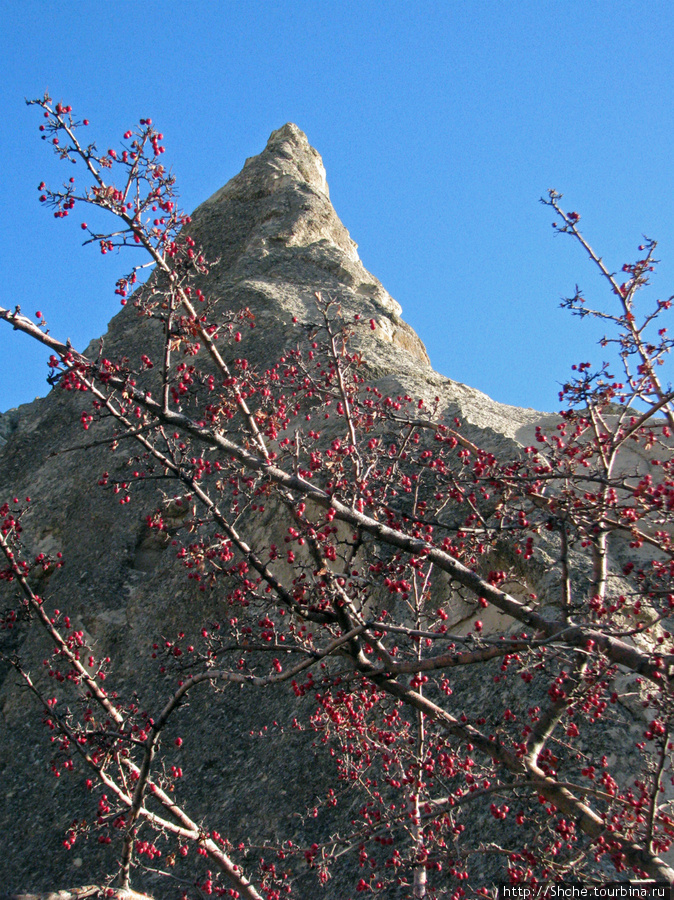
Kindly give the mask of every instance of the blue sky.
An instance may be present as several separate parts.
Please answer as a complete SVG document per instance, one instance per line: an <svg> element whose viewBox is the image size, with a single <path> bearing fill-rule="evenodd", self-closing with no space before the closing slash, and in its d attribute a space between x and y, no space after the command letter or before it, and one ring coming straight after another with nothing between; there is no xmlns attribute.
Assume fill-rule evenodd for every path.
<svg viewBox="0 0 674 900"><path fill-rule="evenodd" d="M358 246L364 264L402 305L404 316L424 340L435 368L504 402L546 410L557 409L557 389L573 362L605 356L596 343L602 331L559 310L559 300L581 283L589 298L609 302L598 277L571 242L553 234L550 214L537 202L550 186L564 193L566 208L580 211L586 234L614 270L634 257L643 233L658 239L662 264L654 289L658 297L674 293L672 210L674 195L674 8L670 2L503 0L456 2L269 0L144 0L140 2L1 0L0 57L4 119L0 137L2 283L0 305L44 312L54 334L83 349L119 309L113 282L126 269L124 260L81 247L80 216L57 221L36 201L39 181L60 183L64 171L38 137L39 114L23 102L48 90L91 121L91 132L100 147L112 146L139 117L151 116L165 136L166 156L178 179L183 206L191 210L239 171L246 157L261 152L271 131L291 120L304 130L325 161L333 204ZM0 322L0 411L46 393L47 354Z"/></svg>

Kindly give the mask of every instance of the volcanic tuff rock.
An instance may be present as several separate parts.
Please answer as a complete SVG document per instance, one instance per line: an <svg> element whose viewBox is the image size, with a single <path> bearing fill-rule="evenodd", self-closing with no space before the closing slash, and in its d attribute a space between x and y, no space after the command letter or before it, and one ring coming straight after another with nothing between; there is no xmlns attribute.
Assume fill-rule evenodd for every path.
<svg viewBox="0 0 674 900"><path fill-rule="evenodd" d="M273 133L263 153L247 161L241 173L194 211L191 233L216 263L201 287L224 311L250 307L258 327L244 334L240 352L256 364L268 364L298 340L292 317L302 322L315 320L314 291L340 301L344 309L376 320L378 328L361 339L361 350L372 380L387 394L405 391L430 399L439 395L444 417L461 416L468 425L467 434L496 450L512 450L515 441L527 443L542 414L495 403L484 394L434 373L421 340L401 318L401 308L360 262L355 245L331 205L322 160L296 125L288 124ZM148 534L144 514L158 503L150 484L139 491L130 506L95 488L101 472L123 464L100 445L83 451L79 412L86 399L55 389L49 396L0 417L0 499L30 495L35 509L26 522L26 542L32 552L63 552L67 565L49 578L47 596L63 604L101 656L115 656L115 688L142 687L141 703L155 709L166 689L149 657L148 646L154 637L175 633L190 615L196 624L208 616L207 601L196 602L170 548ZM183 761L192 814L207 816L233 838L251 832L271 838L280 833L302 840L303 824L293 813L306 807L320 790L321 765L312 758L311 737L290 729L273 740L253 736L271 720L294 716L294 705L279 713L278 692L250 698L231 688L217 704L195 695L189 711L190 734L204 734L204 742L192 741ZM66 887L95 880L100 874L99 847L82 842L67 854L61 845L64 830L82 812L72 795L67 776L56 780L47 768L48 744L38 712L11 672L0 688L0 813L5 840L0 860L0 885L8 890ZM103 339L104 355L138 358L159 340L155 323L139 318L131 303L113 319ZM38 633L9 633L32 669L39 669L46 652ZM269 515L254 526L267 541L273 540L277 525ZM164 887L150 877L144 886L161 900ZM340 896L336 881L325 897Z"/></svg>

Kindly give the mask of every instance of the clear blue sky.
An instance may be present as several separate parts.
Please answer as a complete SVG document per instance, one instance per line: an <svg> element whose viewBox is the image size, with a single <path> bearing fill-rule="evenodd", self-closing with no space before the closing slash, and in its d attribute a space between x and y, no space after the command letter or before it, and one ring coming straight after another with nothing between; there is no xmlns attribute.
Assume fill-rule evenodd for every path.
<svg viewBox="0 0 674 900"><path fill-rule="evenodd" d="M80 216L56 222L37 201L37 183L62 180L64 171L38 137L39 114L23 102L47 90L85 116L100 147L112 146L139 117L151 116L165 134L166 156L178 178L184 207L191 210L240 170L246 157L261 152L270 132L290 120L299 125L324 158L334 206L359 247L364 264L402 305L404 316L424 340L435 368L504 402L547 410L557 408L557 389L573 361L602 359L597 330L559 310L559 299L580 283L590 297L607 298L596 275L568 240L552 234L550 214L536 201L550 186L564 193L567 207L582 212L585 231L613 269L632 258L643 233L658 239L662 265L655 289L659 297L674 293L674 102L674 6L669 2L502 0L459 2L268 0L144 0L140 2L1 0L0 71L3 89L3 124L0 138L2 258L0 305L45 312L54 334L82 349L119 309L113 282L126 269L124 260L81 247ZM47 354L0 323L0 411L44 393Z"/></svg>

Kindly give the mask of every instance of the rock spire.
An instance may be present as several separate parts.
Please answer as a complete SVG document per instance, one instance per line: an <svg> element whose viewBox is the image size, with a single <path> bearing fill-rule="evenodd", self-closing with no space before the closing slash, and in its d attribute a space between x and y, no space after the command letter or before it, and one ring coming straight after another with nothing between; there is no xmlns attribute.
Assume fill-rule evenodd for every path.
<svg viewBox="0 0 674 900"><path fill-rule="evenodd" d="M194 211L192 231L209 256L221 260L214 273L221 302L248 306L269 325L274 317L284 325L295 315L301 321L313 315L313 292L320 291L363 315L376 318L380 326L369 354L371 363L379 367L431 368L425 348L415 332L400 318L402 310L377 279L364 268L358 256L357 247L331 205L325 171L321 157L296 125L289 123L272 133L262 153L247 160L242 171Z"/></svg>

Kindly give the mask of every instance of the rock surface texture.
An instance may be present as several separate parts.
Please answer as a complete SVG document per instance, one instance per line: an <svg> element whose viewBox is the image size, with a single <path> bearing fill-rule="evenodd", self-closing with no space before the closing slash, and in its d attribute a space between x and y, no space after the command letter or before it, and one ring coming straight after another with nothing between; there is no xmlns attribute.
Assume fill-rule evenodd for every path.
<svg viewBox="0 0 674 900"><path fill-rule="evenodd" d="M292 318L304 323L315 317L314 292L339 301L347 312L376 320L377 329L361 339L361 351L372 381L386 394L405 392L429 399L439 397L443 418L463 418L467 436L500 453L531 441L534 428L547 417L532 410L504 406L433 371L420 337L402 320L400 306L361 264L355 245L331 205L322 160L295 124L273 132L263 153L247 161L242 171L194 212L191 233L216 263L206 278L204 289L226 311L248 307L255 316L256 329L244 334L239 352L260 367L271 363L296 341ZM169 546L148 532L144 514L157 503L155 489L149 484L126 507L95 487L102 471L123 465L101 445L84 450L79 411L86 399L55 389L49 396L0 416L0 499L31 495L34 513L26 520L26 543L32 552L62 552L67 562L45 584L45 596L63 603L98 653L115 657L115 689L140 688L139 704L156 709L166 690L148 651L151 642L176 631L188 616L196 623L209 616L208 601L196 600ZM278 736L259 735L271 719L280 719L277 688L254 699L232 687L215 702L198 695L179 716L194 737L182 761L193 816L205 816L233 839L253 833L272 839L280 835L302 841L304 825L296 810L304 810L320 792L322 764L315 759L311 735L290 728ZM62 833L82 812L68 777L54 778L48 768L48 737L32 700L5 666L0 694L0 818L5 838L0 859L0 886L8 891L57 889L94 882L101 874L101 851L93 839L65 852ZM138 357L158 342L155 324L139 318L131 303L113 319L103 340L104 355ZM18 646L31 668L40 669L46 650L39 634L20 630L3 634L6 653ZM158 900L175 896L175 887L149 872L140 886ZM269 538L274 532L273 516L255 526ZM335 900L343 895L337 879L324 895ZM287 719L293 719L294 706L287 704ZM450 321L444 324L451 341Z"/></svg>

